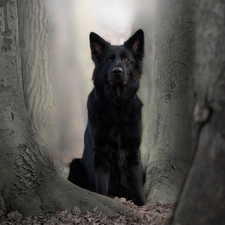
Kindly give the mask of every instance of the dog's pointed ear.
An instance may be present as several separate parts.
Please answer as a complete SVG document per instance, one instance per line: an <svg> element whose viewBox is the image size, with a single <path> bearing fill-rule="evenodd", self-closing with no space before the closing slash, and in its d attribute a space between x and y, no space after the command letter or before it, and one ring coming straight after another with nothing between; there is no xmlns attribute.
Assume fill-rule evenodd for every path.
<svg viewBox="0 0 225 225"><path fill-rule="evenodd" d="M140 29L134 33L125 43L124 41L124 46L131 50L134 56L139 58L139 60L142 60L144 55L144 33L142 29Z"/></svg>
<svg viewBox="0 0 225 225"><path fill-rule="evenodd" d="M95 63L97 59L98 60L103 50L103 49L107 46L111 44L109 43L102 38L100 36L93 32L91 32L89 36L90 44L90 46L92 58L92 59Z"/></svg>

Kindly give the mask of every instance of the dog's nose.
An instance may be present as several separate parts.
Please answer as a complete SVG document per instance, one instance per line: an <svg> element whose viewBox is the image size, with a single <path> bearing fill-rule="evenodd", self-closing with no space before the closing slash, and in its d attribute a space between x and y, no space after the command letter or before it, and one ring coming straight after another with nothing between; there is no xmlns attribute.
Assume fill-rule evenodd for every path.
<svg viewBox="0 0 225 225"><path fill-rule="evenodd" d="M123 73L123 69L120 67L115 67L112 71L114 75L122 75Z"/></svg>

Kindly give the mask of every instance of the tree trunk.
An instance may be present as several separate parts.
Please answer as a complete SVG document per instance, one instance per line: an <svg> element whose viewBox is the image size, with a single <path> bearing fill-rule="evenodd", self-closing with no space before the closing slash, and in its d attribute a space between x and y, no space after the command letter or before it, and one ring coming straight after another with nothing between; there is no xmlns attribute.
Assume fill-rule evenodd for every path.
<svg viewBox="0 0 225 225"><path fill-rule="evenodd" d="M145 187L148 197L148 201L164 203L172 203L176 202L193 157L191 142L192 110L193 110L192 85L194 53L194 11L195 5L192 1L166 0L157 1L156 34L156 72L153 76L149 115L149 120L148 131L144 145L144 163L147 175L147 181Z"/></svg>
<svg viewBox="0 0 225 225"><path fill-rule="evenodd" d="M4 24L4 30L0 36L1 53L0 56L0 143L0 208L8 211L17 210L26 216L30 215L34 215L46 210L58 210L69 209L76 205L83 210L92 210L97 204L98 210L112 215L117 212L131 210L109 198L84 190L76 186L64 179L60 171L60 165L51 155L33 128L26 110L22 92L21 74L18 29L17 0L0 1L0 7L3 7L8 13L4 13L4 17L0 16L0 24Z"/></svg>
<svg viewBox="0 0 225 225"><path fill-rule="evenodd" d="M18 5L19 27L20 33L21 65L23 81L23 88L26 106L31 119L45 144L52 150L56 150L59 131L56 110L56 101L53 88L53 83L51 73L51 63L49 59L49 49L48 26L48 22L45 4L45 1L39 0L19 0Z"/></svg>
<svg viewBox="0 0 225 225"><path fill-rule="evenodd" d="M225 2L217 0L203 0L200 5L197 20L197 31L196 57L195 86L196 100L194 118L195 128L193 133L197 152L178 205L174 217L173 224L188 225L225 225L225 178L224 174L225 168L225 78L225 46L224 42L225 32Z"/></svg>

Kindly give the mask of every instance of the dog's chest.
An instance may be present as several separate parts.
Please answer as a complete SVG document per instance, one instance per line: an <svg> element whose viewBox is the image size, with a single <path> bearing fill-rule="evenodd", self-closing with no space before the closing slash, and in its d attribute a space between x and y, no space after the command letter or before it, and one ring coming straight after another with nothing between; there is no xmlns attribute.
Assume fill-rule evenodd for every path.
<svg viewBox="0 0 225 225"><path fill-rule="evenodd" d="M104 110L103 109L102 117L104 120L104 122L109 123L116 125L117 123L117 125L125 123L129 123L132 119L132 117L134 113L134 107L131 106L133 105L121 105L123 106L112 107L112 106L107 108L106 106Z"/></svg>

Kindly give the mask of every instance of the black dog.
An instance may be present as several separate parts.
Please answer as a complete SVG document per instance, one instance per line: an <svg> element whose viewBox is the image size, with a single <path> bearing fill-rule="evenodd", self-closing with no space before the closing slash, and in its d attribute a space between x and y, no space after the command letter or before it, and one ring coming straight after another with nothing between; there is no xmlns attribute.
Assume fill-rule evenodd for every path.
<svg viewBox="0 0 225 225"><path fill-rule="evenodd" d="M95 64L93 75L94 88L89 95L87 104L88 112L88 122L84 137L85 147L82 159L74 159L70 165L70 173L68 179L72 182L82 187L104 195L111 196L125 197L126 199L133 200L136 205L144 205L143 188L143 173L139 149L141 141L142 126L141 119L141 113L142 103L136 94L139 88L139 82L142 72L142 62L144 54L144 34L142 30L138 30L135 34L126 41L124 45L118 46L112 45L93 32L90 33L90 45L92 57Z"/></svg>

